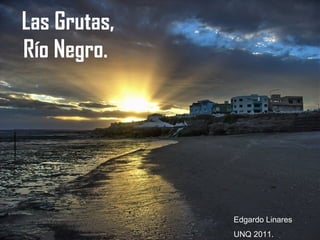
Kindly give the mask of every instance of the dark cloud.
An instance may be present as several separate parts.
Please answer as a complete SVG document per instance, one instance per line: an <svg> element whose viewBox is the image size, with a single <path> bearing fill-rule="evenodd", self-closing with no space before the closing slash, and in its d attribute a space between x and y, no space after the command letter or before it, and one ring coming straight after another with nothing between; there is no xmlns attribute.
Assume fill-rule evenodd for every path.
<svg viewBox="0 0 320 240"><path fill-rule="evenodd" d="M2 114L4 107L8 110L5 111L18 112L28 112L28 115L35 115L44 117L67 116L76 116L88 118L124 118L128 116L135 117L145 117L149 114L145 112L140 113L135 112L115 110L107 111L96 111L87 108L108 108L115 107L112 105L106 105L94 103L86 103L78 104L85 106L85 109L75 106L71 104L64 104L45 102L31 99L27 94L24 94L0 93L0 116L6 116Z"/></svg>
<svg viewBox="0 0 320 240"><path fill-rule="evenodd" d="M91 108L113 108L117 106L109 104L108 104L92 103L80 103L79 105L80 107Z"/></svg>
<svg viewBox="0 0 320 240"><path fill-rule="evenodd" d="M228 48L203 43L204 39L200 38L192 42L192 36L188 38L182 34L173 34L170 30L173 24L195 19L205 27L217 27L226 34L255 34L260 31L271 31L283 45L306 52L309 48L319 52L320 46L320 22L317 17L320 10L320 2L316 0L249 0L245 1L229 0L204 0L200 1L186 0L107 0L95 1L81 0L75 1L53 0L49 1L31 0L22 1L14 0L2 0L0 4L0 27L1 31L0 42L0 104L1 126L10 126L7 119L19 115L43 125L59 125L59 121L45 118L49 116L80 116L90 118L143 116L147 113L138 114L133 112L111 111L114 106L110 104L101 104L101 102L109 103L118 85L126 86L131 84L130 77L139 79L134 85L141 85L141 89L148 83L151 97L165 103L160 105L161 110L169 110L177 106L187 108L192 101L208 98L214 101L228 100L234 95L255 93L268 94L273 89L280 89L283 95L303 95L308 108L316 108L319 102L319 59L308 59L308 55L304 55L300 58L293 58L285 53L280 56L273 54L254 55L247 49L232 47ZM70 60L45 59L41 60L23 60L23 39L31 37L51 46L53 38L64 38L69 44L102 44L107 48L110 58L106 61L90 59L85 64L78 64ZM86 12L93 16L109 16L116 30L111 34L101 31L21 31L21 12L25 9L30 16L48 16L52 19L55 10L65 10L69 16L83 16ZM59 103L46 102L27 98L32 93L64 98L67 102ZM14 99L6 91L19 95ZM91 126L102 123L94 122Z"/></svg>
<svg viewBox="0 0 320 240"><path fill-rule="evenodd" d="M23 94L8 94L0 93L0 106L4 107L21 108L31 109L48 110L55 110L63 108L68 108L72 107L70 105L62 104L56 104L30 99L27 95Z"/></svg>
<svg viewBox="0 0 320 240"><path fill-rule="evenodd" d="M160 106L160 110L169 110L178 106L175 105L173 104L161 104Z"/></svg>

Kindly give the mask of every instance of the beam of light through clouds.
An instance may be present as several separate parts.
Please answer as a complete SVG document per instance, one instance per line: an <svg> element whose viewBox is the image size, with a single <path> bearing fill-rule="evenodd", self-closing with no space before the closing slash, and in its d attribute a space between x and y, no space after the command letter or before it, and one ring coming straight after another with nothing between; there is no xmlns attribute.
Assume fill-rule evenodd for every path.
<svg viewBox="0 0 320 240"><path fill-rule="evenodd" d="M69 1L59 0L51 1L33 0L2 0L0 4L0 127L8 129L17 128L87 128L105 127L115 121L128 121L141 119L154 112L170 115L186 113L191 103L203 99L209 99L215 102L223 102L237 95L260 94L269 95L271 89L279 89L280 95L303 95L305 109L316 109L320 101L319 85L320 67L320 25L318 14L320 10L320 2L312 0L255 1L213 0L196 1L192 0L149 1L141 0L120 1L108 0ZM23 59L23 42L24 38L33 38L52 48L54 39L64 38L67 43L72 45L85 44L102 44L108 53L108 58L103 60L90 58L85 63L79 64L66 59ZM54 31L54 15L56 10L64 10L69 17L79 17L89 14L90 16L109 17L115 29L111 34L101 31ZM21 31L21 11L27 11L28 16L38 17L49 16L51 28L47 31Z"/></svg>

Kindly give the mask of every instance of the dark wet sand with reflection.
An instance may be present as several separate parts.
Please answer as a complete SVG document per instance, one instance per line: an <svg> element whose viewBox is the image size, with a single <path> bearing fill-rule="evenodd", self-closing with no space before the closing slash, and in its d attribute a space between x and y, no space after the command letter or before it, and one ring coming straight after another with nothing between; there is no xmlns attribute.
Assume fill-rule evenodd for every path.
<svg viewBox="0 0 320 240"><path fill-rule="evenodd" d="M196 137L181 139L178 144L154 150L150 156L150 161L159 164L154 166L154 171L173 184L176 189L183 194L193 213L201 230L201 235L199 239L236 239L233 231L244 230L253 230L271 231L273 237L267 237L262 239L303 240L320 240L320 136L320 132L303 132L298 133L257 134L230 136ZM292 217L294 223L288 224L234 224L233 219L236 215L247 217L264 217L268 216L279 217Z"/></svg>
<svg viewBox="0 0 320 240"><path fill-rule="evenodd" d="M55 197L56 204L53 211L34 211L33 215L16 218L15 216L5 217L0 221L15 222L17 226L25 224L25 234L15 235L8 239L111 239L212 239L227 240L235 239L232 231L243 230L263 230L272 231L273 239L296 240L300 239L313 240L320 239L319 217L320 213L320 160L320 132L309 132L306 133L258 134L231 136L197 137L178 139L180 143L153 150L143 150L108 161L88 174L60 188ZM242 225L232 223L235 215L249 217L268 216L293 218L293 224L276 224Z"/></svg>
<svg viewBox="0 0 320 240"><path fill-rule="evenodd" d="M70 205L69 210L56 215L52 224L55 237L58 238L62 233L66 234L70 234L70 238L89 239L195 239L198 234L192 212L184 200L182 195L168 182L159 175L150 173L149 169L153 164L146 160L150 150L144 150L111 160L103 164L86 176L71 183L64 187L61 201Z"/></svg>
<svg viewBox="0 0 320 240"><path fill-rule="evenodd" d="M150 169L154 166L148 159L151 149L140 149L108 160L87 174L59 187L52 195L38 201L27 201L21 204L14 214L0 216L0 228L8 226L8 230L0 229L0 239L44 239L48 240L55 239L93 239L197 239L198 233L195 220L192 213L183 196L167 181L163 179L161 175L151 173ZM171 144L175 141L154 141L154 147L158 147L164 144Z"/></svg>

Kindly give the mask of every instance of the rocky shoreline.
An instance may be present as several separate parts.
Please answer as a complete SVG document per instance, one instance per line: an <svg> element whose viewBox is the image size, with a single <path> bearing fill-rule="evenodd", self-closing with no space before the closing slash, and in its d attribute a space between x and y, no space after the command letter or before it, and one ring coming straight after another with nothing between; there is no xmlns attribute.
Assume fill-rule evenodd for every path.
<svg viewBox="0 0 320 240"><path fill-rule="evenodd" d="M140 127L135 127L144 122L120 123L112 124L109 128L97 129L93 131L94 136L105 137L120 138L127 137L131 138L154 137L182 137L189 136L212 135L228 135L254 133L281 132L292 132L315 131L320 131L320 112L305 112L303 113L294 113L282 114L276 113L270 114L248 115L226 115L222 117L217 117L209 115L202 116L191 118L163 117L162 121L168 123L180 123L185 122L187 126L181 127Z"/></svg>
<svg viewBox="0 0 320 240"><path fill-rule="evenodd" d="M231 115L227 116L222 119L216 121L210 125L209 135L224 135L250 133L282 132L292 132L315 131L320 131L320 112L307 112L305 113L281 114L272 114L250 115Z"/></svg>

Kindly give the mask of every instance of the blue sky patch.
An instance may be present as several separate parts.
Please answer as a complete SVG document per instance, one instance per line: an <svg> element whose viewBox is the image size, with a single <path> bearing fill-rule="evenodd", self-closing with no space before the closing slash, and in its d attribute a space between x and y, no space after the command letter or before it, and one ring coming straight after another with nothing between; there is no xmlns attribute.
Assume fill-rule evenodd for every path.
<svg viewBox="0 0 320 240"><path fill-rule="evenodd" d="M181 22L175 22L170 25L169 32L173 35L179 35L184 37L194 44L203 47L210 47L218 49L234 50L232 49L249 51L251 54L258 55L266 54L278 57L291 57L303 60L314 59L320 59L320 47L315 46L301 45L295 44L294 37L290 36L285 37L292 40L290 42L284 41L278 37L276 31L268 30L263 30L251 33L231 32L225 32L216 26L211 26L196 19L188 19Z"/></svg>

